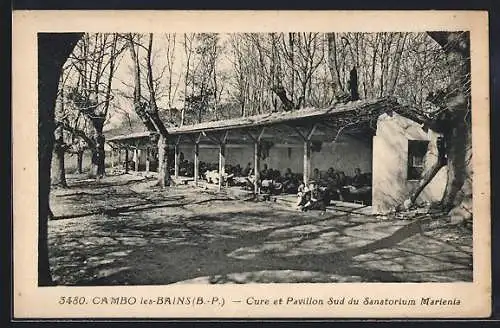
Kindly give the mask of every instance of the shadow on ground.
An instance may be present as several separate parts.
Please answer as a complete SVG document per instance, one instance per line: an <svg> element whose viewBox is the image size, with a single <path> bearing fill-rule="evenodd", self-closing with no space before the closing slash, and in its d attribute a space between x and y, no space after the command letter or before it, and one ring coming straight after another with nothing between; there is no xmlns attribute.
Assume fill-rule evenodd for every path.
<svg viewBox="0 0 500 328"><path fill-rule="evenodd" d="M70 184L71 189L54 191L51 200L55 219L49 223L49 235L51 263L56 283L67 285L141 285L181 283L205 283L330 282L385 282L472 281L472 238L470 232L456 226L439 225L432 229L426 229L423 221L388 220L340 211L332 211L323 216L313 212L304 213L291 210L283 205L270 202L248 202L182 185L163 191L152 188L152 181L137 179L131 175L123 175L106 182L106 186L97 188L92 184L86 187L80 183Z"/></svg>

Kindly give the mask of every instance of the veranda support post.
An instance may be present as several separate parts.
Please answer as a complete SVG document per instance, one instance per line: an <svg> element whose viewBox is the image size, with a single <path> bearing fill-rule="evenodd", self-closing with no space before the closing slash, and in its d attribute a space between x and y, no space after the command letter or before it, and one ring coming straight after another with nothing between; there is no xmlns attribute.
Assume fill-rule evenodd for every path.
<svg viewBox="0 0 500 328"><path fill-rule="evenodd" d="M150 150L149 146L147 146L145 152L146 150L146 164L145 171L146 169L146 174L148 174L150 170Z"/></svg>
<svg viewBox="0 0 500 328"><path fill-rule="evenodd" d="M127 146L125 149L125 173L128 173L129 167L129 150Z"/></svg>
<svg viewBox="0 0 500 328"><path fill-rule="evenodd" d="M222 186L224 178L225 172L225 152L226 148L224 143L220 143L219 146L219 172L218 187L218 191L221 191Z"/></svg>
<svg viewBox="0 0 500 328"><path fill-rule="evenodd" d="M174 175L175 179L178 179L179 175L180 157L180 148L181 136L178 136L176 139L174 147Z"/></svg>
<svg viewBox="0 0 500 328"><path fill-rule="evenodd" d="M195 142L194 147L194 183L196 187L198 185L199 173L199 142Z"/></svg>
<svg viewBox="0 0 500 328"><path fill-rule="evenodd" d="M254 141L254 179L255 177L254 186L254 193L257 194L259 193L260 170L260 158L259 154L260 142L258 141Z"/></svg>
<svg viewBox="0 0 500 328"><path fill-rule="evenodd" d="M311 142L307 140L304 140L304 146L303 173L303 181L305 186L307 186L309 182L309 178L311 166Z"/></svg>
<svg viewBox="0 0 500 328"><path fill-rule="evenodd" d="M218 191L221 191L222 185L224 181L225 173L225 167L226 147L226 143L229 132L230 131L225 131L223 135L219 140L219 172L218 187Z"/></svg>
<svg viewBox="0 0 500 328"><path fill-rule="evenodd" d="M135 147L134 150L134 163L135 167L134 168L135 172L138 172L139 170L139 151L137 147Z"/></svg>

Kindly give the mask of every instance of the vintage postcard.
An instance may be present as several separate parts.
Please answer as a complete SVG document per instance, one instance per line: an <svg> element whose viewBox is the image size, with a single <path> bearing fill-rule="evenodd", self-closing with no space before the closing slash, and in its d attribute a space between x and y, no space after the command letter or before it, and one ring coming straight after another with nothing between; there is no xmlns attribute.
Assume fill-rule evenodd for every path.
<svg viewBox="0 0 500 328"><path fill-rule="evenodd" d="M139 11L17 11L13 13L13 106L14 274L13 301L15 318L383 318L447 318L488 317L491 312L489 97L488 14L480 11Z"/></svg>

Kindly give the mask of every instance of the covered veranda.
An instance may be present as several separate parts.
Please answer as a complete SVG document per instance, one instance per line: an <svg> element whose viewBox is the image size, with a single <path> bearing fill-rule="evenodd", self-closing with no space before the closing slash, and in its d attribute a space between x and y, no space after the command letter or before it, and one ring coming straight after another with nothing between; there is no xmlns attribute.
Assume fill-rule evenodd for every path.
<svg viewBox="0 0 500 328"><path fill-rule="evenodd" d="M314 147L320 147L323 143L335 141L340 135L349 135L370 144L376 129L377 118L383 113L399 112L402 107L392 98L380 98L369 100L363 100L336 105L322 109L315 109L307 108L290 112L279 112L219 121L207 122L179 127L168 128L170 148L173 148L174 174L174 179L180 179L179 170L182 149L188 146L193 149L194 169L193 183L197 186L200 178L200 146L206 146L215 147L218 152L218 191L223 187L227 150L228 146L235 145L253 148L253 164L255 176L255 181L259 181L262 155L270 145L279 143L303 148L302 172L303 182L307 185L311 176L311 152ZM118 155L111 158L121 158L122 149L125 151L125 162L128 163L129 151L133 151L134 158L139 159L141 150L146 152L146 172L149 172L151 161L157 152L157 146L152 141L153 132L141 132L128 135L123 135L110 138L107 141ZM259 193L259 185L254 183L254 192ZM135 170L139 171L139 161L135 160ZM128 171L128 164L125 164L125 170Z"/></svg>

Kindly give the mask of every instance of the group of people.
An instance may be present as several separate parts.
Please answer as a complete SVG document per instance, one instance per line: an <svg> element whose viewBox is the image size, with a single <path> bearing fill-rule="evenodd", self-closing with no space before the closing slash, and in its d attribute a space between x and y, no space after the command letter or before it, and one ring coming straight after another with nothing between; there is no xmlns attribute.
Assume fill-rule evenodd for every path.
<svg viewBox="0 0 500 328"><path fill-rule="evenodd" d="M343 171L336 172L333 168L329 168L326 172L322 173L317 169L313 170L312 180L307 187L301 182L297 194L298 199L296 205L300 210L305 211L312 209L325 210L332 200L351 201L359 200L368 202L371 201L371 173L362 173L360 168L356 168L352 177L346 176Z"/></svg>
<svg viewBox="0 0 500 328"><path fill-rule="evenodd" d="M342 171L337 171L332 167L325 171L320 171L317 167L313 171L308 185L304 185L302 174L293 172L288 167L283 174L277 169L270 168L267 164L263 164L257 182L251 161L243 167L239 164L226 164L221 183L227 186L240 186L248 190L254 190L256 184L261 192L269 195L288 194L298 194L297 207L304 211L312 209L324 210L333 200L348 201L362 200L367 201L371 198L371 173L362 173L360 168L355 168L353 176L348 176ZM200 177L211 183L218 184L220 180L218 163L207 163L200 161L199 170ZM194 176L194 163L187 160L181 160L178 173L182 176Z"/></svg>
<svg viewBox="0 0 500 328"><path fill-rule="evenodd" d="M256 181L254 169L249 161L244 168L239 164L234 165L226 164L222 177L224 185L231 186L240 186L249 190L253 190L256 183L262 192L271 194L290 193L296 193L302 177L301 175L292 173L289 167L282 176L280 170L269 168L267 164L264 164L259 176L259 180ZM208 163L200 162L200 176L210 183L218 184L220 178L217 163Z"/></svg>
<svg viewBox="0 0 500 328"><path fill-rule="evenodd" d="M361 168L354 168L354 176L346 176L343 171L336 171L332 168L329 168L326 172L322 173L317 169L314 170L312 180L316 181L318 187L326 192L329 200L354 201L361 201L365 203L371 203L371 192L372 178L371 173L362 173Z"/></svg>

